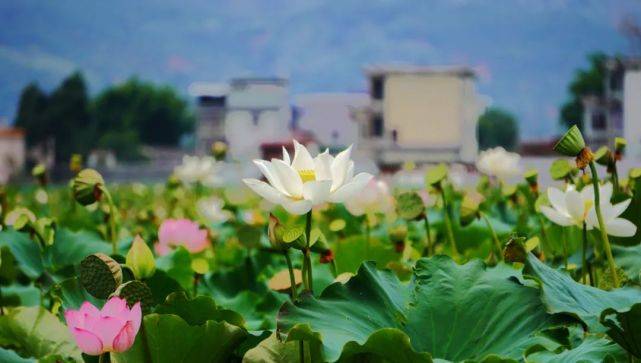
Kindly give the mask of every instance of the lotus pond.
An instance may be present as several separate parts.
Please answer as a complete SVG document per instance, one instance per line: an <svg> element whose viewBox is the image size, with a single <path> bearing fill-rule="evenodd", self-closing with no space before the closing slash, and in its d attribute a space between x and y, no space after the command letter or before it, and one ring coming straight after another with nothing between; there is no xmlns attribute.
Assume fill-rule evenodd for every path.
<svg viewBox="0 0 641 363"><path fill-rule="evenodd" d="M334 156L326 152L313 156L297 142L292 156L285 149L281 159L254 162L263 177L219 185L212 178L223 161L206 158L188 158L164 184L116 184L104 179L96 170L82 169L76 159L68 185L49 185L44 169L34 169L34 185L6 185L0 193L1 210L0 251L0 362L499 362L640 362L641 350L641 169L632 169L628 176L617 173L617 163L624 155L625 141L618 139L613 149L589 150L577 129L571 129L554 148L563 156L548 170L518 170L518 155L497 148L480 154L477 166L482 175L476 185L461 186L454 182L447 165L428 167L422 187L409 188L357 170L348 149ZM539 173L551 173L554 186L538 185Z"/></svg>

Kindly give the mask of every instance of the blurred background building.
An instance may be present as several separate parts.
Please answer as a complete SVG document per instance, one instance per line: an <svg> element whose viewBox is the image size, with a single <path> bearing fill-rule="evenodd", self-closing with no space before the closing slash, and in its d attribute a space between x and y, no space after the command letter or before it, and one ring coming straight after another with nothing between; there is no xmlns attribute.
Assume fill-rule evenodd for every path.
<svg viewBox="0 0 641 363"><path fill-rule="evenodd" d="M477 121L485 106L475 87L476 76L472 69L465 67L398 66L373 66L366 69L365 74L368 79L370 101L368 106L358 114L359 131L358 148L360 153L374 159L383 167L396 167L406 161L413 161L417 163L452 162L472 163L475 159L478 151L477 132Z"/></svg>
<svg viewBox="0 0 641 363"><path fill-rule="evenodd" d="M610 58L605 63L605 75L603 79L603 95L586 95L583 99L584 108L583 121L585 136L594 147L604 145L613 146L614 137L625 137L628 141L629 147L627 151L628 155L637 158L641 157L641 58L630 58L626 59Z"/></svg>
<svg viewBox="0 0 641 363"><path fill-rule="evenodd" d="M25 164L26 149L25 140L25 134L23 130L16 128L0 126L0 184L6 183L9 178L21 172Z"/></svg>

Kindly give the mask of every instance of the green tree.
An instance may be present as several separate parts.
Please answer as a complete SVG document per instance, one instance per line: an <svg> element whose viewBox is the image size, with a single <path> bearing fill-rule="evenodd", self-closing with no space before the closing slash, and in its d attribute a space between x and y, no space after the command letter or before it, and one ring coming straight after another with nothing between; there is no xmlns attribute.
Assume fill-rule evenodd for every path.
<svg viewBox="0 0 641 363"><path fill-rule="evenodd" d="M568 87L568 91L570 95L570 99L561 106L560 115L560 122L565 127L569 127L576 124L579 128L583 129L583 114L584 110L582 100L582 98L589 95L602 96L604 92L605 64L607 57L604 53L594 53L588 56L589 64L589 69L578 69Z"/></svg>
<svg viewBox="0 0 641 363"><path fill-rule="evenodd" d="M493 107L488 109L480 116L478 124L478 132L479 148L483 150L492 147L501 146L508 150L514 150L518 144L519 134L518 124L516 118L508 112L499 108Z"/></svg>
<svg viewBox="0 0 641 363"><path fill-rule="evenodd" d="M40 145L46 140L47 135L47 131L44 114L47 106L47 96L39 87L36 83L31 83L23 89L20 97L15 124L16 126L27 130L26 141L29 147Z"/></svg>
<svg viewBox="0 0 641 363"><path fill-rule="evenodd" d="M87 153L95 142L93 135L92 119L89 110L89 101L87 93L87 89L84 78L79 72L75 72L63 81L51 94L44 116L46 120L46 132L54 137L56 161L66 162L73 153Z"/></svg>
<svg viewBox="0 0 641 363"><path fill-rule="evenodd" d="M138 139L144 144L153 145L177 145L181 135L192 130L193 126L193 117L189 111L188 104L171 87L158 87L150 83L133 78L122 84L105 90L97 96L93 104L93 111L96 121L97 134L106 136L110 132L109 139L114 140L113 133L125 133L131 130L135 131Z"/></svg>

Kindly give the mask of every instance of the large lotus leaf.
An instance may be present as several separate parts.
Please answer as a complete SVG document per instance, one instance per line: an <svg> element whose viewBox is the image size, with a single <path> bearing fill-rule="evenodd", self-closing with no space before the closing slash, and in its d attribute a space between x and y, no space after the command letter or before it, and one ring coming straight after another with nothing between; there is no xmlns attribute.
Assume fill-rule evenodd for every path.
<svg viewBox="0 0 641 363"><path fill-rule="evenodd" d="M629 247L615 246L617 245L612 246L612 252L617 265L624 270L629 280L639 283L641 283L641 244Z"/></svg>
<svg viewBox="0 0 641 363"><path fill-rule="evenodd" d="M157 259L156 261L156 265L158 269L163 271L170 277L179 283L182 288L190 291L193 289L194 275L195 273L191 267L191 261L192 263L191 255L182 245L170 253Z"/></svg>
<svg viewBox="0 0 641 363"><path fill-rule="evenodd" d="M54 290L60 298L64 309L79 309L82 304L87 300L95 306L100 307L104 304L104 300L96 298L88 293L84 287L82 287L77 277L73 277L59 283L56 290Z"/></svg>
<svg viewBox="0 0 641 363"><path fill-rule="evenodd" d="M142 325L132 348L123 353L111 353L111 361L115 363L135 362L158 363L190 362L197 363L201 362L206 363L229 362L234 351L245 338L247 333L244 329L224 322L208 321L201 325L191 326L179 316L171 314L157 314L153 313L144 317Z"/></svg>
<svg viewBox="0 0 641 363"><path fill-rule="evenodd" d="M641 302L641 289L629 287L606 291L578 283L569 276L555 270L541 262L529 252L525 262L524 274L535 277L541 286L541 298L550 313L564 313L573 315L581 319L591 331L602 331L603 327L599 322L599 317L602 311L608 308L619 310L626 309L636 303Z"/></svg>
<svg viewBox="0 0 641 363"><path fill-rule="evenodd" d="M278 338L277 333L273 333L268 338L263 340L255 347L247 351L243 358L243 363L271 363L296 362L300 362L300 353L299 342L293 341L282 341ZM309 344L305 343L304 351L305 355L305 362L315 363L320 362L319 344Z"/></svg>
<svg viewBox="0 0 641 363"><path fill-rule="evenodd" d="M527 354L526 361L529 363L573 363L577 362L588 363L612 363L625 361L627 356L621 347L607 338L590 335L578 345L572 349L564 349L560 348L554 351L543 349Z"/></svg>
<svg viewBox="0 0 641 363"><path fill-rule="evenodd" d="M0 247L8 247L14 257L21 271L29 277L34 279L40 276L44 272L44 267L40 249L37 243L31 239L27 233L18 232L11 229L0 231Z"/></svg>
<svg viewBox="0 0 641 363"><path fill-rule="evenodd" d="M370 240L368 246L366 238L359 236L354 236L338 241L334 244L337 273L350 272L355 274L362 262L369 260L375 261L380 266L385 266L391 261L399 260L401 254L396 252L392 244L388 243L384 244L381 240L374 238Z"/></svg>
<svg viewBox="0 0 641 363"><path fill-rule="evenodd" d="M45 309L38 307L20 307L10 310L7 314L0 317L0 346L18 351L22 356L31 357L39 359L54 355L81 361L81 354L66 326L55 316Z"/></svg>
<svg viewBox="0 0 641 363"><path fill-rule="evenodd" d="M162 314L174 314L179 316L185 320L189 325L203 325L207 320L220 321L225 321L235 326L243 327L245 323L243 317L239 314L231 310L223 309L217 306L215 302L211 297L205 296L199 296L189 300L184 292L179 292L170 294L164 303L156 307L155 312Z"/></svg>
<svg viewBox="0 0 641 363"><path fill-rule="evenodd" d="M29 358L29 359L21 357L15 352L11 350L0 348L0 362L7 363L35 363L36 361L35 359Z"/></svg>
<svg viewBox="0 0 641 363"><path fill-rule="evenodd" d="M513 276L519 272L503 264L488 269L479 259L459 266L446 255L417 261L412 281L408 285L401 283L391 271L379 271L372 262L363 263L357 275L344 284L336 283L328 287L318 299L308 296L295 305L288 302L281 308L278 321L279 330L289 333L288 340L304 339L321 342L325 359L330 361L356 359L368 354L393 361L416 362L430 362L431 357L457 361L468 359L519 359L525 348L538 343L554 348L557 344L538 332L557 324L560 317L549 315L540 301L538 289L520 284Z"/></svg>
<svg viewBox="0 0 641 363"><path fill-rule="evenodd" d="M607 334L629 352L641 360L641 303L633 306L623 311L617 311L614 309L607 309L602 312L600 319L602 323L607 327Z"/></svg>
<svg viewBox="0 0 641 363"><path fill-rule="evenodd" d="M73 266L77 265L87 256L94 253L101 253L110 254L112 250L112 246L95 233L88 231L82 231L74 232L65 228L61 228L56 231L54 244L47 249L44 258L46 265L54 271L66 266Z"/></svg>

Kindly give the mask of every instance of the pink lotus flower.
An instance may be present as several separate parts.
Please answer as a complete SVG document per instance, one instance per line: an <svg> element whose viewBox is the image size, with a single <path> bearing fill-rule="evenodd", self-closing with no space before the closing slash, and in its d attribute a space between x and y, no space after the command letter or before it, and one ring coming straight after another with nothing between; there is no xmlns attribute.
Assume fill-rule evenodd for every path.
<svg viewBox="0 0 641 363"><path fill-rule="evenodd" d="M66 310L65 317L68 327L74 337L79 348L88 355L99 355L106 352L124 352L132 346L141 324L142 314L139 301L129 310L126 301L118 297L112 297L100 310L88 302L84 302L79 310Z"/></svg>
<svg viewBox="0 0 641 363"><path fill-rule="evenodd" d="M158 236L159 242L155 245L155 249L158 255L166 255L171 251L172 247L183 246L192 253L197 253L202 251L208 246L209 242L207 236L207 230L199 228L198 224L187 219L166 219L161 225L159 229Z"/></svg>

